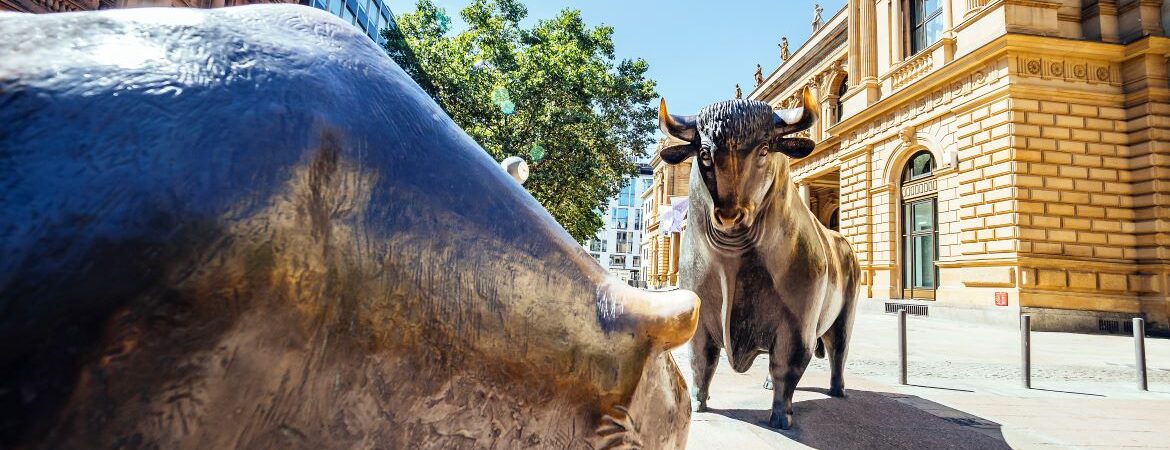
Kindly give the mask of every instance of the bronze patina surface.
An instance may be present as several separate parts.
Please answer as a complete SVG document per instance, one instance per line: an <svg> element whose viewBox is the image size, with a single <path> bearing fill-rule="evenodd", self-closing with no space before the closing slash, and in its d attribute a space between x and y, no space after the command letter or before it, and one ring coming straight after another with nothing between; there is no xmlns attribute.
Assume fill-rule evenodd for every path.
<svg viewBox="0 0 1170 450"><path fill-rule="evenodd" d="M202 10L146 9L43 15L0 14L0 255L0 448L676 448L684 446L689 415L683 380L667 350L688 341L697 323L697 298L688 291L647 294L612 279L551 217L360 31L323 11L283 5Z"/></svg>
<svg viewBox="0 0 1170 450"><path fill-rule="evenodd" d="M705 410L709 386L722 347L732 368L741 373L749 369L757 355L768 352L771 376L775 381L770 426L788 429L793 425L792 395L814 352L822 358L827 351L831 367L831 396L845 396L843 374L848 342L859 292L860 268L850 244L839 233L826 229L812 214L790 179L788 158L806 157L815 147L811 139L787 137L810 127L816 118L817 105L806 88L801 108L775 111L768 104L752 100L732 100L709 105L693 116L671 116L663 100L659 110L661 130L677 142L660 150L663 161L675 165L693 156L689 193L690 206L679 266L680 287L693 290L702 300L699 327L691 341L695 409Z"/></svg>

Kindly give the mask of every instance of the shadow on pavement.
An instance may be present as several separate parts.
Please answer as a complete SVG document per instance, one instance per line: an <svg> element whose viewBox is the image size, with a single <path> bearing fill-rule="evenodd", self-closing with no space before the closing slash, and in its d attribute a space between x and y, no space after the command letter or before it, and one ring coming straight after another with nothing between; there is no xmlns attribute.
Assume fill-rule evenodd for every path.
<svg viewBox="0 0 1170 450"><path fill-rule="evenodd" d="M999 424L916 396L892 393L848 390L846 399L833 398L799 401L794 404L795 426L790 430L777 430L767 427L770 410L711 409L710 412L774 431L802 444L819 449L889 449L893 448L914 449L1010 449L1001 433ZM799 388L803 390L827 395L827 389Z"/></svg>
<svg viewBox="0 0 1170 450"><path fill-rule="evenodd" d="M916 384L910 383L908 386L923 388L943 390L972 393L976 391L971 390L956 388L952 388L937 386L933 386Z"/></svg>
<svg viewBox="0 0 1170 450"><path fill-rule="evenodd" d="M1105 397L1105 395L1099 394L1089 393L1070 391L1047 389L1042 388L1032 387L1033 390L1049 392L1070 394L1090 396L1101 397Z"/></svg>

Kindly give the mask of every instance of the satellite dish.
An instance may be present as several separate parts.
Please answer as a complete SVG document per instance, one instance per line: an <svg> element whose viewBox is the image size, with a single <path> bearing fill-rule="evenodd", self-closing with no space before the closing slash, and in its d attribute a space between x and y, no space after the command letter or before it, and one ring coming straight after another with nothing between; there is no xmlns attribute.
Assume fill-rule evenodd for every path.
<svg viewBox="0 0 1170 450"><path fill-rule="evenodd" d="M500 164L503 169L519 183L522 184L526 181L529 175L529 169L527 163L520 157L514 155L503 160Z"/></svg>

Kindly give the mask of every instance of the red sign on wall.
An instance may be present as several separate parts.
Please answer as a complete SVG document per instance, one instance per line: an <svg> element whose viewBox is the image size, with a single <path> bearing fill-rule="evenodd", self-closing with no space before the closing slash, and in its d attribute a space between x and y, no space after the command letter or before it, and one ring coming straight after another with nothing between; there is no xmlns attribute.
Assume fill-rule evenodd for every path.
<svg viewBox="0 0 1170 450"><path fill-rule="evenodd" d="M995 292L995 306L1008 306L1008 292Z"/></svg>

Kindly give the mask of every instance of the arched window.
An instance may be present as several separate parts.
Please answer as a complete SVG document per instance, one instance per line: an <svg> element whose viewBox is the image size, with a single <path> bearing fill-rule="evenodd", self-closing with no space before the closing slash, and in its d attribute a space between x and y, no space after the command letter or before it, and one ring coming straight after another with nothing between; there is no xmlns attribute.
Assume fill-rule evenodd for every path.
<svg viewBox="0 0 1170 450"><path fill-rule="evenodd" d="M842 77L837 93L835 117L834 123L838 123L844 118L844 103L843 99L848 89L848 75Z"/></svg>
<svg viewBox="0 0 1170 450"><path fill-rule="evenodd" d="M903 183L912 181L931 176L935 167L933 157L929 151L921 151L912 156L903 173Z"/></svg>
<svg viewBox="0 0 1170 450"><path fill-rule="evenodd" d="M931 152L923 150L913 155L904 167L901 179L902 207L902 259L901 263L903 298L933 299L938 283L938 272L936 264L938 256L937 188L933 174L935 163Z"/></svg>

